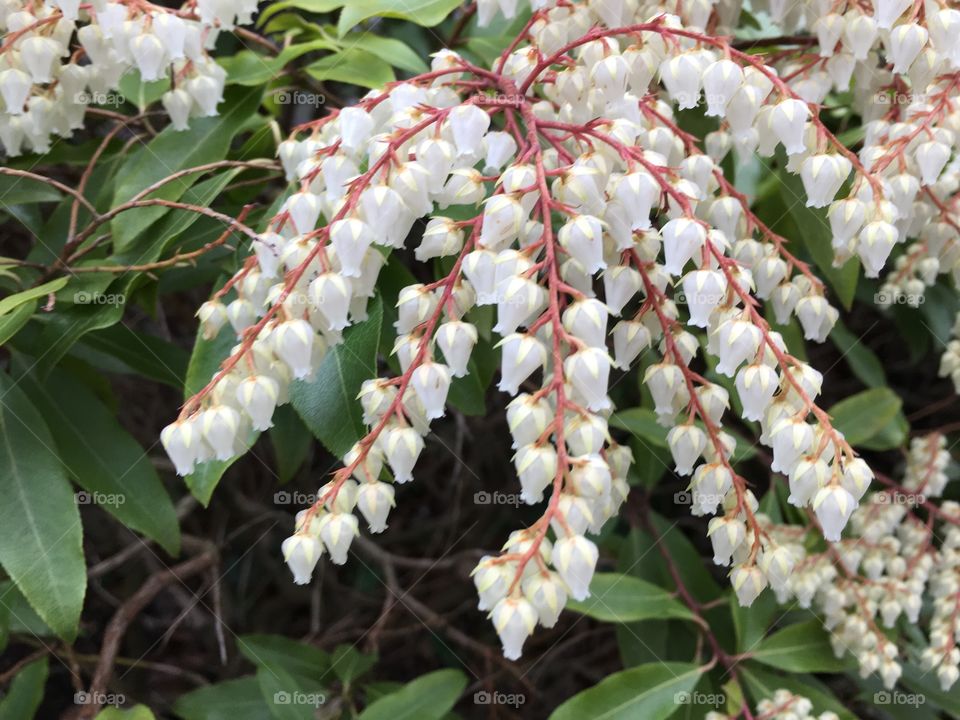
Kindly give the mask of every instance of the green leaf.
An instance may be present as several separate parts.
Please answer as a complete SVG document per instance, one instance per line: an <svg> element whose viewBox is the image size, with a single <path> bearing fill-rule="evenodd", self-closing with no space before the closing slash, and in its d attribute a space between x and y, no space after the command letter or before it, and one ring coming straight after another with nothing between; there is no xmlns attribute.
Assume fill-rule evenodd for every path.
<svg viewBox="0 0 960 720"><path fill-rule="evenodd" d="M680 663L651 663L612 674L596 685L572 697L557 708L550 716L551 720L663 720L678 710L677 693L689 693L696 685L702 673L702 669L692 664Z"/></svg>
<svg viewBox="0 0 960 720"><path fill-rule="evenodd" d="M193 352L188 365L184 387L185 399L191 397L208 384L236 343L236 338L231 328L226 327L216 337L210 340L204 339L201 333L197 335ZM239 458L233 458L227 461L209 461L196 466L193 473L185 477L184 481L191 492L205 507L209 504L212 495L224 473ZM249 440L251 446L258 433Z"/></svg>
<svg viewBox="0 0 960 720"><path fill-rule="evenodd" d="M147 454L137 442L117 421L114 415L92 391L62 370L55 370L42 383L32 374L20 376L19 381L48 425L64 468L87 493L78 495L78 503L94 502L129 527L155 540L171 555L179 553L180 539L179 526L174 507Z"/></svg>
<svg viewBox="0 0 960 720"><path fill-rule="evenodd" d="M364 433L361 408L357 398L362 382L377 375L377 360L383 311L379 296L369 306L368 319L346 330L344 341L326 355L313 381L295 381L291 388L291 403L311 432L337 457L343 457Z"/></svg>
<svg viewBox="0 0 960 720"><path fill-rule="evenodd" d="M156 720L155 716L151 710L145 705L137 705L129 709L123 709L116 707L109 707L100 712L95 718L95 720Z"/></svg>
<svg viewBox="0 0 960 720"><path fill-rule="evenodd" d="M146 145L134 152L119 170L111 207L115 207L129 200L146 188L178 171L224 159L234 137L256 111L262 99L262 88L240 88L226 93L220 116L191 119L190 130L178 132L170 125ZM145 207L122 213L110 222L115 250L127 251L146 229L169 210L163 207ZM149 196L177 201L196 181L198 176L186 176L165 185Z"/></svg>
<svg viewBox="0 0 960 720"><path fill-rule="evenodd" d="M344 36L343 41L347 47L355 47L370 53L397 68L418 74L426 72L430 69L423 59L406 44L399 40L369 33L357 33Z"/></svg>
<svg viewBox="0 0 960 720"><path fill-rule="evenodd" d="M806 195L799 176L782 170L775 175L779 180L780 193L788 211L800 232L788 237L796 237L802 240L817 266L826 278L844 307L849 311L855 295L860 269L859 261L855 258L848 261L838 269L833 266L834 252L832 246L832 233L824 210L805 207Z"/></svg>
<svg viewBox="0 0 960 720"><path fill-rule="evenodd" d="M338 30L341 36L362 21L374 16L395 18L409 21L425 27L431 27L440 23L456 8L462 4L462 0L351 0L342 11L338 25Z"/></svg>
<svg viewBox="0 0 960 720"><path fill-rule="evenodd" d="M749 652L755 649L757 645L764 637L769 627L782 612L772 592L762 592L750 608L743 608L731 593L730 609L734 624L737 641L737 647L740 652ZM767 497L773 496L776 502L776 497L773 490L767 493Z"/></svg>
<svg viewBox="0 0 960 720"><path fill-rule="evenodd" d="M938 706L952 717L960 717L960 696L955 686L951 692L942 690L936 678L936 673L924 672L913 664L905 663L900 683L925 699L926 703Z"/></svg>
<svg viewBox="0 0 960 720"><path fill-rule="evenodd" d="M144 82L141 77L139 71L134 69L124 74L120 81L118 88L120 95L133 104L142 112L151 104L160 100L165 92L170 89L170 81L165 78L150 82Z"/></svg>
<svg viewBox="0 0 960 720"><path fill-rule="evenodd" d="M98 367L120 373L135 373L141 376L179 389L183 387L189 356L183 349L161 338L132 330L122 322L113 326L89 333L72 349L71 354L80 357Z"/></svg>
<svg viewBox="0 0 960 720"><path fill-rule="evenodd" d="M184 720L265 720L271 716L269 707L263 698L260 684L254 675L231 680L200 688L179 697L173 707L174 712Z"/></svg>
<svg viewBox="0 0 960 720"><path fill-rule="evenodd" d="M771 698L777 689L784 688L795 694L807 697L813 705L813 715L828 711L836 713L841 720L857 720L857 716L848 710L823 686L812 677L807 675L776 674L764 669L753 663L747 663L738 667L738 672L743 678L755 702L767 698Z"/></svg>
<svg viewBox="0 0 960 720"><path fill-rule="evenodd" d="M793 624L764 639L750 654L753 660L776 668L793 672L841 672L852 667L848 657L836 659L828 635L818 620L812 620L807 622Z"/></svg>
<svg viewBox="0 0 960 720"><path fill-rule="evenodd" d="M257 671L257 679L264 701L269 708L271 717L277 720L315 720L318 708L326 702L326 696L317 682L305 684L280 668L270 668L260 667Z"/></svg>
<svg viewBox="0 0 960 720"><path fill-rule="evenodd" d="M274 425L268 432L269 438L274 451L280 484L288 483L306 460L313 442L313 437L291 406L285 405L276 409L273 418Z"/></svg>
<svg viewBox="0 0 960 720"><path fill-rule="evenodd" d="M325 57L309 65L305 69L310 76L319 81L334 81L348 83L376 89L382 87L395 79L391 65L370 52L356 48L347 49Z"/></svg>
<svg viewBox="0 0 960 720"><path fill-rule="evenodd" d="M868 450L883 451L903 447L909 434L910 429L909 424L902 410L878 432L868 440L861 443L861 447Z"/></svg>
<svg viewBox="0 0 960 720"><path fill-rule="evenodd" d="M338 645L331 655L331 668L337 676L346 686L366 673L375 665L378 657L374 654L368 654L362 653L349 645Z"/></svg>
<svg viewBox="0 0 960 720"><path fill-rule="evenodd" d="M34 300L20 305L14 310L4 315L0 316L0 346L4 345L18 333L29 321L37 309L38 302Z"/></svg>
<svg viewBox="0 0 960 720"><path fill-rule="evenodd" d="M646 408L637 407L613 413L609 420L609 426L627 431L657 447L668 448L668 444L666 439L667 429L657 423L656 416L654 412Z"/></svg>
<svg viewBox="0 0 960 720"><path fill-rule="evenodd" d="M30 301L45 297L62 289L68 283L68 278L62 277L43 284L39 286L8 296L0 300L0 316L7 314L21 305Z"/></svg>
<svg viewBox="0 0 960 720"><path fill-rule="evenodd" d="M858 338L845 327L842 322L838 321L828 336L842 354L843 358L857 378L867 386L873 388L878 388L886 385L886 378L882 362L871 349L862 342L862 338Z"/></svg>
<svg viewBox="0 0 960 720"><path fill-rule="evenodd" d="M44 182L30 178L10 175L0 174L0 208L6 210L11 206L48 202L55 202L60 200L62 196L59 190Z"/></svg>
<svg viewBox="0 0 960 720"><path fill-rule="evenodd" d="M238 637L238 649L248 660L258 667L274 670L280 669L293 677L308 681L318 682L329 669L331 664L330 656L319 648L278 635L252 635Z"/></svg>
<svg viewBox="0 0 960 720"><path fill-rule="evenodd" d="M34 354L38 356L38 369L41 376L48 374L70 350L79 339L90 332L112 326L122 319L124 308L125 296L121 295L112 302L104 304L93 304L77 305L51 314L44 318L44 326L39 338L38 345L40 352ZM111 294L103 297L111 298Z"/></svg>
<svg viewBox="0 0 960 720"><path fill-rule="evenodd" d="M284 1L270 3L264 7L258 18L257 23L260 26L264 25L269 18L284 10L293 9L303 10L307 12L322 13L329 12L340 8L347 4L345 0L282 0Z"/></svg>
<svg viewBox="0 0 960 720"><path fill-rule="evenodd" d="M142 246L132 247L123 252L115 253L109 261L118 265L138 265L158 261L173 243L204 216L197 213L182 211L174 211L157 223L150 235L150 239L144 242ZM200 206L211 206L227 186L231 182L242 172L243 168L235 168L217 174L200 182L184 191L180 201Z"/></svg>
<svg viewBox="0 0 960 720"><path fill-rule="evenodd" d="M86 575L79 513L70 484L65 476L50 433L41 416L25 394L6 373L0 375L0 519L0 563L42 619L61 637L71 643L76 634L86 587Z"/></svg>
<svg viewBox="0 0 960 720"><path fill-rule="evenodd" d="M897 416L902 404L900 398L889 388L883 387L866 390L836 403L829 410L834 427L842 433L851 445L860 445L872 438Z"/></svg>
<svg viewBox="0 0 960 720"><path fill-rule="evenodd" d="M464 674L458 670L446 669L426 674L407 684L401 689L377 700L367 707L359 716L359 720L439 720L445 717L454 705L465 688L467 680Z"/></svg>
<svg viewBox="0 0 960 720"><path fill-rule="evenodd" d="M7 718L19 720L29 720L34 717L43 698L43 690L48 674L48 658L44 657L27 665L19 671L12 681L9 690L0 702L0 718Z"/></svg>
<svg viewBox="0 0 960 720"><path fill-rule="evenodd" d="M666 591L656 585L631 576L618 573L595 573L590 586L591 596L583 601L570 600L568 608L605 622L629 622L654 618L674 618L693 619L689 610Z"/></svg>

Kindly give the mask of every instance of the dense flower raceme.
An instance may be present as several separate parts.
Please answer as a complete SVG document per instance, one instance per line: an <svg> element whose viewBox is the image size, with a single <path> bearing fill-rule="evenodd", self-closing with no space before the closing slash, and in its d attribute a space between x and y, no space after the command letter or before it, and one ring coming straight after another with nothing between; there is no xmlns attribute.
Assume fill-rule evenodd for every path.
<svg viewBox="0 0 960 720"><path fill-rule="evenodd" d="M784 689L777 689L772 696L758 702L755 715L751 716L761 720L837 720L838 715L830 710L817 714L813 713L813 703L807 698ZM741 714L729 715L720 712L712 711L705 714L705 720L734 720Z"/></svg>
<svg viewBox="0 0 960 720"><path fill-rule="evenodd" d="M110 93L118 88L122 75L135 68L145 82L170 78L171 89L164 94L161 102L175 127L186 130L190 117L216 115L227 73L207 55L220 30L251 22L259 0L198 0L177 11L141 0L97 1L82 4L77 0L48 0L44 2L1 0L0 5L0 28L5 34L0 53L0 96L3 102L0 117L0 140L8 157L19 155L24 149L46 153L52 135L67 137L82 126L88 105L111 103Z"/></svg>
<svg viewBox="0 0 960 720"><path fill-rule="evenodd" d="M798 560L780 531L757 513L757 501L730 461L737 442L721 425L731 403L727 390L689 368L701 346L694 332L706 332L706 351L736 388L744 418L761 422L761 440L772 449L772 469L789 477L791 503L810 512L828 543L837 543L874 477L817 404L821 373L793 356L757 308L766 300L781 323L796 316L808 340L823 341L838 318L819 279L751 212L748 200L727 181L718 165L728 151L769 156L781 145L803 180L810 205L829 206L837 252L858 254L870 274L881 269L894 244L911 236L915 202L905 203L888 174L874 172L827 130L799 87L806 76L739 51L717 36L704 34L697 4L684 4L684 19L624 2L537 8L520 41L491 70L475 67L449 50L435 56L431 72L388 88L299 129L279 147L282 163L297 188L266 228L240 271L199 310L203 332L212 337L227 325L240 341L220 370L161 436L182 475L211 459L227 459L244 451L253 433L270 427L274 407L287 401L291 379L309 379L348 326L362 320L389 251L404 246L419 218L426 224L414 253L418 261L453 257L450 273L432 283L411 285L399 293L396 353L403 374L366 382L359 397L370 432L354 446L313 507L303 510L282 550L297 583L306 583L323 552L341 564L359 527L358 511L373 533L385 529L398 485L411 481L432 420L442 416L451 380L465 373L478 333L469 310L494 304L502 363L499 389L511 396L507 411L522 499L531 504L548 501L541 520L509 536L501 554L484 558L473 572L482 610L489 610L508 657L515 658L537 623L552 627L568 598L587 598L599 550L590 539L625 501L630 450L613 442L607 428L610 371L629 368L645 350L657 356L644 375L679 473L690 477L694 514L706 515L717 564L731 567L731 581L741 603L748 606L768 584L779 592ZM695 107L702 99L723 124L700 145L673 123L673 107ZM912 168L914 147L897 142L897 164ZM852 173L847 199L834 199Z"/></svg>

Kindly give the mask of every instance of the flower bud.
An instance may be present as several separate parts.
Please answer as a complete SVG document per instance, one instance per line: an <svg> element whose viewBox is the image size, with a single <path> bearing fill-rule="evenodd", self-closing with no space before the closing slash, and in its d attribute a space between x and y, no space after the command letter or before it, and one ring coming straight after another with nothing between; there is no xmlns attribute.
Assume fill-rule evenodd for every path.
<svg viewBox="0 0 960 720"><path fill-rule="evenodd" d="M516 660L521 657L523 644L535 628L538 618L538 614L531 602L524 598L504 598L497 603L492 612L492 619L503 646L504 656L510 660Z"/></svg>

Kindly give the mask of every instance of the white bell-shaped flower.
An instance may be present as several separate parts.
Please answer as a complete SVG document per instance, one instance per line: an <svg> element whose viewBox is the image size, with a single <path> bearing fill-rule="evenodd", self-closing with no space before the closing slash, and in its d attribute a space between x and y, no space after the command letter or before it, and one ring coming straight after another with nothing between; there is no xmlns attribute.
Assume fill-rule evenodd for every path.
<svg viewBox="0 0 960 720"><path fill-rule="evenodd" d="M700 223L688 218L676 218L666 223L661 230L665 255L664 270L672 276L682 275L683 268L703 246L706 239L706 231Z"/></svg>
<svg viewBox="0 0 960 720"><path fill-rule="evenodd" d="M573 336L592 347L605 348L607 331L608 313L606 306L598 300L589 298L572 302L563 313L562 320L565 329Z"/></svg>
<svg viewBox="0 0 960 720"><path fill-rule="evenodd" d="M512 448L517 449L525 445L535 443L542 435L553 418L553 412L545 398L537 399L526 393L522 393L508 403L506 413L508 428L513 439Z"/></svg>
<svg viewBox="0 0 960 720"><path fill-rule="evenodd" d="M509 132L495 131L488 133L485 137L485 145L486 151L484 167L484 173L488 175L494 175L514 156L517 150L517 143Z"/></svg>
<svg viewBox="0 0 960 720"><path fill-rule="evenodd" d="M694 424L681 424L671 429L667 435L667 442L675 463L675 472L682 476L688 475L693 471L693 467L700 457L707 443L706 433Z"/></svg>
<svg viewBox="0 0 960 720"><path fill-rule="evenodd" d="M767 578L763 571L754 565L742 565L734 568L731 574L731 582L741 607L750 607L767 585Z"/></svg>
<svg viewBox="0 0 960 720"><path fill-rule="evenodd" d="M739 366L755 357L763 341L762 330L749 321L742 319L726 320L716 331L717 341L717 352L719 359L716 370L729 377L735 377Z"/></svg>
<svg viewBox="0 0 960 720"><path fill-rule="evenodd" d="M311 304L317 311L329 329L335 332L342 330L349 325L348 315L352 293L352 282L338 273L328 272L317 277L310 283L308 291Z"/></svg>
<svg viewBox="0 0 960 720"><path fill-rule="evenodd" d="M330 555L331 560L334 564L341 565L346 563L349 548L354 538L359 534L357 517L350 512L334 512L323 516L320 525L320 536L326 549Z"/></svg>
<svg viewBox="0 0 960 720"><path fill-rule="evenodd" d="M928 40L928 31L920 25L915 23L907 23L898 26L890 31L888 46L890 57L893 62L893 73L903 74L907 72Z"/></svg>
<svg viewBox="0 0 960 720"><path fill-rule="evenodd" d="M524 598L511 598L501 599L493 609L491 616L495 628L501 641L505 658L512 660L520 659L522 652L522 647L527 637L531 635L536 626L538 619L538 613L530 601Z"/></svg>
<svg viewBox="0 0 960 720"><path fill-rule="evenodd" d="M609 409L611 405L607 393L611 360L605 349L589 347L577 351L569 355L564 361L564 373L571 384L584 399L589 410L594 411Z"/></svg>
<svg viewBox="0 0 960 720"><path fill-rule="evenodd" d="M423 437L412 427L392 426L384 430L381 437L381 446L388 464L396 482L401 484L413 480L412 472L418 458L424 446Z"/></svg>
<svg viewBox="0 0 960 720"><path fill-rule="evenodd" d="M902 15L905 10L913 4L911 0L875 0L874 5L875 14L874 17L877 27L886 30L890 30L897 19Z"/></svg>
<svg viewBox="0 0 960 720"><path fill-rule="evenodd" d="M288 365L295 378L302 379L312 375L315 369L312 363L312 354L315 338L315 334L311 325L303 319L286 320L276 326L270 336L274 351L281 360Z"/></svg>
<svg viewBox="0 0 960 720"><path fill-rule="evenodd" d="M250 418L255 430L262 431L269 429L272 425L272 416L278 400L280 389L276 380L269 376L261 374L247 377L237 385L236 394L238 402Z"/></svg>
<svg viewBox="0 0 960 720"><path fill-rule="evenodd" d="M566 251L583 266L587 273L591 275L606 267L606 263L603 257L603 226L599 219L590 215L579 215L559 229L557 238Z"/></svg>
<svg viewBox="0 0 960 720"><path fill-rule="evenodd" d="M184 131L189 129L189 118L193 102L192 98L185 90L179 89L174 89L165 92L161 99L162 104L166 113L170 117L173 128L177 131Z"/></svg>
<svg viewBox="0 0 960 720"><path fill-rule="evenodd" d="M329 232L330 239L341 266L341 273L347 277L358 277L362 276L363 259L368 249L375 239L372 229L364 222L356 218L347 218L331 223Z"/></svg>
<svg viewBox="0 0 960 720"><path fill-rule="evenodd" d="M800 173L806 194L808 207L824 207L832 203L837 193L848 175L852 167L850 161L843 156L831 154L811 155L803 161Z"/></svg>
<svg viewBox="0 0 960 720"><path fill-rule="evenodd" d="M627 370L643 351L651 345L652 337L648 328L640 322L630 321L620 321L614 328L612 333L613 339L615 364L620 369Z"/></svg>
<svg viewBox="0 0 960 720"><path fill-rule="evenodd" d="M491 610L499 601L505 597L512 581L512 572L507 563L498 562L498 559L491 556L484 556L471 572L479 597L478 610Z"/></svg>
<svg viewBox="0 0 960 720"><path fill-rule="evenodd" d="M813 428L801 418L795 416L782 419L772 428L770 436L773 453L772 469L789 475L800 458L808 452L813 445L815 438Z"/></svg>
<svg viewBox="0 0 960 720"><path fill-rule="evenodd" d="M415 249L415 256L418 261L423 262L436 257L443 257L459 253L463 246L464 236L463 230L457 227L454 221L446 217L435 217L428 222L423 234L421 244Z"/></svg>
<svg viewBox="0 0 960 720"><path fill-rule="evenodd" d="M302 585L309 583L314 569L323 552L323 546L317 538L303 533L298 533L284 540L281 547L284 560L293 574L295 584Z"/></svg>
<svg viewBox="0 0 960 720"><path fill-rule="evenodd" d="M628 302L638 293L643 286L642 278L639 272L633 268L625 265L619 265L607 268L603 275L604 295L607 308L612 315L619 315Z"/></svg>
<svg viewBox="0 0 960 720"><path fill-rule="evenodd" d="M730 100L743 84L743 73L739 65L728 59L723 59L709 65L703 73L702 81L704 94L707 104L705 115L709 117L723 117Z"/></svg>
<svg viewBox="0 0 960 720"><path fill-rule="evenodd" d="M372 116L363 107L352 106L341 109L338 118L339 123L341 147L351 155L355 155L365 148L374 130L375 122Z"/></svg>
<svg viewBox="0 0 960 720"><path fill-rule="evenodd" d="M823 530L824 538L831 542L839 542L844 528L857 505L855 498L846 489L839 485L828 485L817 492L813 501L813 509Z"/></svg>
<svg viewBox="0 0 960 720"><path fill-rule="evenodd" d="M789 475L789 484L790 494L787 502L797 507L804 507L808 505L815 495L826 483L830 476L830 469L827 463L820 457L805 456L795 463Z"/></svg>
<svg viewBox="0 0 960 720"><path fill-rule="evenodd" d="M636 170L619 178L616 182L614 193L616 198L625 210L632 230L645 230L651 228L650 213L660 194L660 187L656 180L646 170Z"/></svg>
<svg viewBox="0 0 960 720"><path fill-rule="evenodd" d="M547 303L547 297L545 289L535 279L518 276L514 276L502 284L498 290L497 309L497 323L492 329L503 337L514 333L519 326L525 325L540 313Z"/></svg>
<svg viewBox="0 0 960 720"><path fill-rule="evenodd" d="M727 288L727 280L722 273L712 270L699 270L688 273L684 278L682 283L684 296L690 313L689 325L704 328L708 326L711 313L725 299Z"/></svg>
<svg viewBox="0 0 960 720"><path fill-rule="evenodd" d="M779 380L775 371L767 365L762 363L755 363L744 366L737 373L735 383L743 409L743 417L748 420L759 421L764 418L775 393L779 385Z"/></svg>
<svg viewBox="0 0 960 720"><path fill-rule="evenodd" d="M457 152L460 157L478 158L482 155L484 137L490 126L491 121L489 114L475 104L463 104L453 109L448 116L448 121L453 137Z"/></svg>
<svg viewBox="0 0 960 720"><path fill-rule="evenodd" d="M792 155L802 153L806 151L805 136L805 125L810 113L807 104L801 100L793 98L783 100L774 107L770 119L771 127L777 138L784 146L787 154Z"/></svg>
<svg viewBox="0 0 960 720"><path fill-rule="evenodd" d="M445 405L451 382L451 372L447 366L437 362L425 362L414 370L411 376L411 385L422 403L428 420L439 418L445 414Z"/></svg>
<svg viewBox="0 0 960 720"><path fill-rule="evenodd" d="M130 40L130 49L142 79L145 83L159 80L164 77L168 60L163 42L153 32L144 32Z"/></svg>
<svg viewBox="0 0 960 720"><path fill-rule="evenodd" d="M367 522L371 533L379 533L384 531L387 526L386 521L390 511L395 505L395 489L393 485L383 482L376 481L361 483L357 491L357 507Z"/></svg>
<svg viewBox="0 0 960 720"><path fill-rule="evenodd" d="M174 464L178 475L182 476L189 475L192 471L200 453L200 447L203 441L200 429L192 419L178 420L165 427L160 434L160 438L166 452Z"/></svg>
<svg viewBox="0 0 960 720"><path fill-rule="evenodd" d="M537 611L540 624L549 629L554 627L567 601L567 594L562 581L556 573L550 572L545 574L537 573L524 579L521 585L523 594L527 598Z"/></svg>
<svg viewBox="0 0 960 720"><path fill-rule="evenodd" d="M824 297L817 295L807 295L797 300L795 312L804 332L804 339L823 342L826 338L839 316L838 311L829 304Z"/></svg>
<svg viewBox="0 0 960 720"><path fill-rule="evenodd" d="M880 220L867 223L859 233L859 242L857 246L857 252L864 267L865 276L869 278L878 277L899 237L899 232L894 224Z"/></svg>
<svg viewBox="0 0 960 720"><path fill-rule="evenodd" d="M707 534L711 541L714 554L714 563L723 566L728 565L734 553L743 543L746 537L746 527L742 520L731 517L724 516L714 518L709 521Z"/></svg>
<svg viewBox="0 0 960 720"><path fill-rule="evenodd" d="M212 450L215 458L220 461L227 461L239 453L238 436L241 426L241 418L239 413L229 405L221 404L206 409L198 414L197 420L206 443Z"/></svg>
<svg viewBox="0 0 960 720"><path fill-rule="evenodd" d="M590 596L589 586L592 580L599 555L598 550L595 544L581 535L572 535L559 539L554 546L552 556L554 566L575 600L582 601Z"/></svg>
<svg viewBox="0 0 960 720"><path fill-rule="evenodd" d="M549 445L542 445L530 444L520 447L514 457L514 463L521 486L521 499L528 504L535 504L543 500L543 491L555 480L558 462L556 449Z"/></svg>
<svg viewBox="0 0 960 720"><path fill-rule="evenodd" d="M440 325L435 336L436 341L454 377L465 377L468 373L468 366L472 352L478 340L477 328L472 324L461 321L449 321Z"/></svg>
<svg viewBox="0 0 960 720"><path fill-rule="evenodd" d="M504 338L497 346L502 348L501 377L498 387L501 391L516 395L520 385L534 372L545 364L547 359L547 352L543 343L531 335L518 333L514 333Z"/></svg>

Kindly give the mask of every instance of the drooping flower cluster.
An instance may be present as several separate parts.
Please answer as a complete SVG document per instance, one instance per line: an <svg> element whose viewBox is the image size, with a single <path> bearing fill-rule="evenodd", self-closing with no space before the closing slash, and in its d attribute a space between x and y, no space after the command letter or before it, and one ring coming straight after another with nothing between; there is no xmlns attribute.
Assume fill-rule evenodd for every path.
<svg viewBox="0 0 960 720"><path fill-rule="evenodd" d="M775 525L762 517L763 525L784 553L789 571L781 583L772 586L780 602L815 608L831 635L831 641L838 658L849 652L857 661L863 677L876 673L890 689L900 676L902 650L890 632L902 616L909 625L918 626L926 600L931 601L926 647L914 648L926 670L935 673L944 692L954 685L958 677L960 630L960 507L953 501L932 502L941 496L948 480L945 470L950 460L944 435L934 434L912 440L902 483L871 494L850 518L850 536L820 552L808 551L807 528L795 525Z"/></svg>
<svg viewBox="0 0 960 720"><path fill-rule="evenodd" d="M777 689L771 697L760 700L757 704L755 717L765 720L838 720L838 715L831 711L825 711L815 714L813 710L813 703L807 698L785 689ZM712 710L705 715L705 720L734 720L742 715L742 713L730 715Z"/></svg>
<svg viewBox="0 0 960 720"><path fill-rule="evenodd" d="M208 54L221 30L252 22L259 0L239 0L227 3L216 0L200 0L176 10L139 0L96 0L90 4L72 0L47 0L43 2L8 0L0 3L0 28L5 33L0 52L0 94L3 104L0 114L0 141L7 156L16 156L25 150L42 153L49 150L51 136L69 137L82 126L88 105L107 105L119 97L116 91L124 74L136 69L145 83L169 78L171 86L161 100L175 128L187 129L190 116L216 116L227 73Z"/></svg>
<svg viewBox="0 0 960 720"><path fill-rule="evenodd" d="M954 320L951 337L941 358L939 370L940 377L950 377L957 392L960 392L960 313Z"/></svg>
<svg viewBox="0 0 960 720"><path fill-rule="evenodd" d="M231 458L246 449L253 432L268 429L275 406L288 401L292 379L308 380L348 326L363 320L380 271L392 250L411 245L418 262L451 257L450 272L433 282L412 284L399 293L396 353L402 374L368 381L359 395L369 432L352 448L314 506L302 512L282 551L298 582L306 582L324 551L341 564L359 527L357 509L373 533L384 530L398 484L410 482L432 420L443 416L451 380L470 371L470 355L480 336L473 308L494 305L502 360L499 389L511 396L507 411L522 499L532 505L549 498L542 518L510 536L501 554L484 558L473 573L482 609L489 610L508 657L517 657L537 623L552 627L568 597L586 598L599 553L591 539L626 499L630 451L610 439L608 385L613 368L628 370L645 350L657 355L644 376L680 475L690 475L695 514L707 515L716 563L729 566L739 601L748 606L767 585L783 593L798 561L788 538L757 514L757 501L731 463L737 441L721 427L731 403L727 390L690 369L705 331L707 355L735 385L743 418L761 422L761 441L773 449L773 469L789 477L792 505L810 507L828 542L837 542L874 476L816 403L823 377L792 354L758 309L767 300L781 324L795 316L808 340L823 341L838 318L821 282L751 210L749 201L725 176L719 164L729 150L768 157L782 147L802 179L810 206L828 206L839 257L857 252L870 275L880 271L894 244L910 233L912 207L890 177L874 172L825 128L802 84L804 73L772 66L703 31L713 14L708 3L684 3L682 18L649 5L606 3L539 3L520 41L488 71L447 50L435 55L431 72L371 93L356 105L307 124L279 147L281 161L296 189L261 234L243 268L198 311L205 336L234 331L240 341L208 386L186 403L181 416L161 436L181 475L210 460ZM705 101L707 114L721 119L720 129L699 142L676 126L673 108L692 108ZM846 200L834 200L852 171L855 184ZM483 20L493 5L480 3Z"/></svg>

